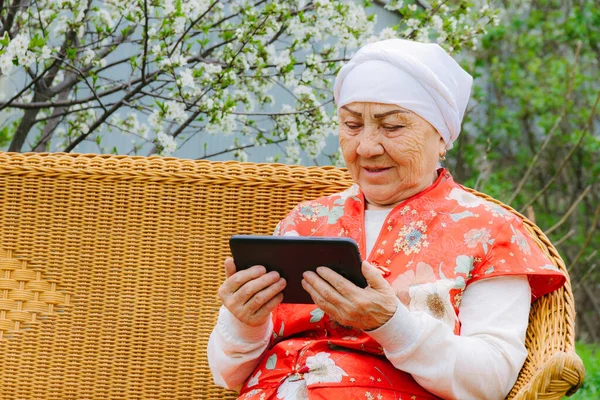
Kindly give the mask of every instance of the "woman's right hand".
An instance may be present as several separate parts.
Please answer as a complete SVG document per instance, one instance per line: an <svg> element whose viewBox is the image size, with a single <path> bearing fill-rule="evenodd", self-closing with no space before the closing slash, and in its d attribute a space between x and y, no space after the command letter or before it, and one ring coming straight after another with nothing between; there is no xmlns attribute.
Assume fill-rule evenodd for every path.
<svg viewBox="0 0 600 400"><path fill-rule="evenodd" d="M225 263L225 269L226 279L219 289L218 294L223 304L237 319L250 326L261 326L268 320L272 311L284 300L281 291L286 287L286 282L276 271L266 272L265 267L257 265L245 270L236 271L236 267L232 258L226 258Z"/></svg>

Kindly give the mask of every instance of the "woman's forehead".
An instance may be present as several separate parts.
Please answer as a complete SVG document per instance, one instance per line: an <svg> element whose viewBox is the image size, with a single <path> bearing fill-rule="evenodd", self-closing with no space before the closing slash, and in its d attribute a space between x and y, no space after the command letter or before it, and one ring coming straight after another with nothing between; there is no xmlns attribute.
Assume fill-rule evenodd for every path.
<svg viewBox="0 0 600 400"><path fill-rule="evenodd" d="M353 102L341 107L339 112L344 112L359 117L381 118L383 116L397 114L412 114L412 112L398 105L392 104L369 102Z"/></svg>

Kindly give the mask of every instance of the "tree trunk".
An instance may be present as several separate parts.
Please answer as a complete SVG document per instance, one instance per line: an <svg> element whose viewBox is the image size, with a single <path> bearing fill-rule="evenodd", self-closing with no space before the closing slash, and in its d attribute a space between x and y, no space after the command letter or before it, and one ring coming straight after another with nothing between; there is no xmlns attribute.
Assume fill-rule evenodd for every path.
<svg viewBox="0 0 600 400"><path fill-rule="evenodd" d="M44 128L42 137L38 144L33 148L33 152L43 152L50 151L48 147L51 139L56 128L61 121L61 117L60 115L67 111L68 107L66 106L54 107L51 120L50 118ZM71 88L67 88L60 93L58 98L58 102L67 100L70 89Z"/></svg>

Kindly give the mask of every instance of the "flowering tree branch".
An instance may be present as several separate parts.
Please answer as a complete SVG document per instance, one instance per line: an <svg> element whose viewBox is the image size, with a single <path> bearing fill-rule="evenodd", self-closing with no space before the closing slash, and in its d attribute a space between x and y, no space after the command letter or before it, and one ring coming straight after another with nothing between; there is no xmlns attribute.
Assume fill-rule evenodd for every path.
<svg viewBox="0 0 600 400"><path fill-rule="evenodd" d="M190 142L190 138L209 135L232 135L234 156L243 160L247 157L246 150L269 141L282 145L286 162L299 162L302 150L312 160L321 153L328 137L336 131L337 117L329 115L332 78L340 67L359 46L373 40L391 37L413 37L418 40L436 40L451 50L472 46L473 42L496 17L493 10L467 10L469 1L460 0L448 6L445 1L433 1L430 8L415 2L390 1L385 7L404 16L398 26L375 33L375 17L361 5L352 1L238 0L135 0L129 3L110 0L12 1L9 7L1 0L0 72L24 83L6 100L0 99L0 112L9 113L3 128L11 138L9 149L16 151L77 151L84 142L92 142L102 151L168 155ZM133 137L130 143L112 139L116 133ZM275 92L283 93L275 103Z"/></svg>

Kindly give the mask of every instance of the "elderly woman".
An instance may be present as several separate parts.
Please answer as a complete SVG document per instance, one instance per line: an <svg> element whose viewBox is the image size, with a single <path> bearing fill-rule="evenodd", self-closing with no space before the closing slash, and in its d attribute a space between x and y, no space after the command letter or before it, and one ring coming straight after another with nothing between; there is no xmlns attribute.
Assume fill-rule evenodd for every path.
<svg viewBox="0 0 600 400"><path fill-rule="evenodd" d="M240 399L465 399L502 399L510 391L526 358L525 337L531 301L562 286L565 280L528 236L518 218L497 205L470 194L439 166L458 135L473 79L440 46L401 40L387 40L364 46L340 72L333 87L339 115L339 141L349 171L356 184L344 192L298 205L277 227L275 235L343 236L355 239L365 260L362 271L370 286L361 289L326 267L304 273L303 288L311 295L315 305L281 304L285 280L259 266L237 272L231 259L225 260L226 279L218 293L224 303L208 347L210 365L216 384L241 391Z"/></svg>

